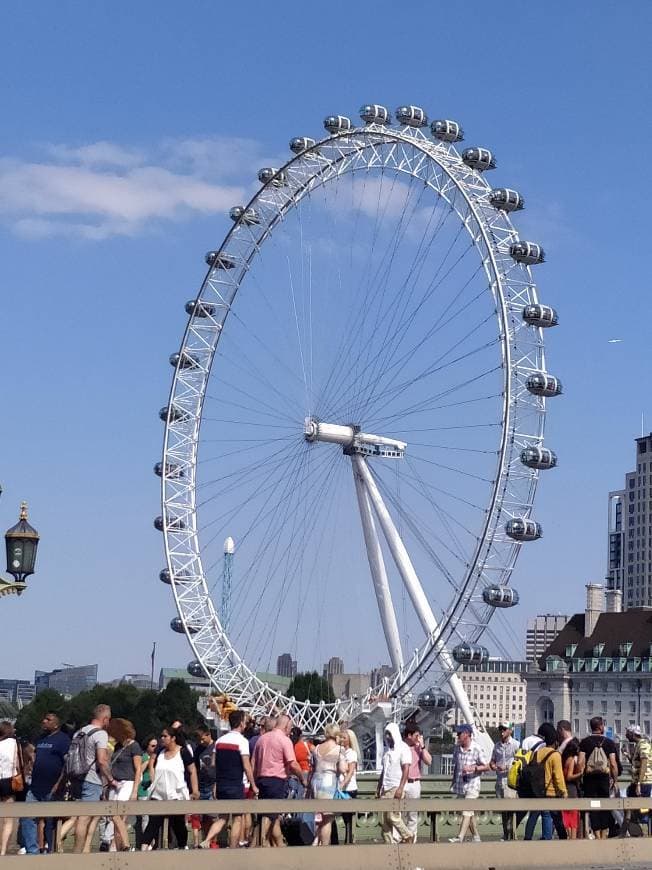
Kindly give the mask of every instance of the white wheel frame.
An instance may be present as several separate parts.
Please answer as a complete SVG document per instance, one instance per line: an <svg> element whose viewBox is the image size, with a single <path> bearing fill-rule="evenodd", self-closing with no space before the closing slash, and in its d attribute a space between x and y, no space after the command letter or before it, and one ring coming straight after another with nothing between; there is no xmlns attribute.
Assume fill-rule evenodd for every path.
<svg viewBox="0 0 652 870"><path fill-rule="evenodd" d="M539 301L530 268L513 260L508 247L519 238L507 214L489 203L490 186L482 174L466 166L454 145L428 139L421 129L405 126L394 129L375 123L332 134L281 167L285 184L265 183L247 205L258 213L259 224L235 223L218 252L234 262L234 269L210 267L195 301L215 306L212 316L189 316L179 353L191 355L199 364L193 368L176 367L168 404L182 412L182 419L166 419L161 484L164 548L176 606L184 626L199 630L186 635L198 662L216 691L229 693L238 703L260 713L275 707L290 712L305 732L316 733L328 722L347 720L368 709L373 697L392 697L397 716L409 691L444 652L460 641L478 642L495 610L480 597L484 586L508 585L521 545L504 534L505 522L516 517L530 517L539 473L519 462L522 448L543 446L546 399L530 394L524 386L529 373L545 370L542 328L529 326L522 320L523 307ZM233 648L212 602L204 572L197 523L195 482L203 404L218 343L232 304L255 256L278 222L308 193L343 173L374 167L418 178L438 196L443 198L460 219L479 253L495 301L503 365L502 429L494 486L479 541L465 577L438 627L394 676L359 700L313 705L288 698L261 681ZM450 678L456 666L446 651L446 665L440 684Z"/></svg>

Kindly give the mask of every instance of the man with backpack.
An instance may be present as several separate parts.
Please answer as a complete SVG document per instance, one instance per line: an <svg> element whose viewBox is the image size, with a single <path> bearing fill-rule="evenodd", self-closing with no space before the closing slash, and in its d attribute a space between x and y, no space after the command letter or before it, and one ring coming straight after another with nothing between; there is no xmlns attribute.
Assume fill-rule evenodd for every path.
<svg viewBox="0 0 652 870"><path fill-rule="evenodd" d="M564 798L568 797L561 761L561 756L557 748L558 742L557 730L551 722L545 722L539 728L537 734L545 742L543 747L534 750L528 764L523 768L520 779L519 795L528 798ZM524 840L532 840L539 815L542 821L542 840L552 840L553 822L550 811L539 810L530 812L527 821Z"/></svg>
<svg viewBox="0 0 652 870"><path fill-rule="evenodd" d="M578 766L583 776L583 796L589 798L609 798L611 790L618 780L617 748L613 741L604 736L605 727L603 717L595 716L590 721L591 734L580 742ZM607 839L611 815L610 811L593 811L589 813L592 831L597 839Z"/></svg>
<svg viewBox="0 0 652 870"><path fill-rule="evenodd" d="M102 704L95 707L90 723L77 731L73 736L66 759L65 774L70 784L72 797L79 801L97 801L101 799L104 785L118 786L112 777L107 750L108 744L108 734L106 729L111 718L111 710L108 705ZM74 853L83 853L90 820L89 816L79 816L75 824L75 840Z"/></svg>

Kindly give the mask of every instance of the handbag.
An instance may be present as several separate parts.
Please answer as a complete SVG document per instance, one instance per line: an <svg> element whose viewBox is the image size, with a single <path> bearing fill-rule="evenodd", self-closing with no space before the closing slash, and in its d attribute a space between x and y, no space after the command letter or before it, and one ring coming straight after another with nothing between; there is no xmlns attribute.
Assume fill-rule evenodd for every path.
<svg viewBox="0 0 652 870"><path fill-rule="evenodd" d="M22 753L19 748L18 742L16 739L15 752L15 762L16 774L11 777L11 789L12 793L17 794L24 791L25 785L23 771L24 771Z"/></svg>
<svg viewBox="0 0 652 870"><path fill-rule="evenodd" d="M337 800L348 800L352 797L346 792L342 791L338 785L335 790L333 798Z"/></svg>

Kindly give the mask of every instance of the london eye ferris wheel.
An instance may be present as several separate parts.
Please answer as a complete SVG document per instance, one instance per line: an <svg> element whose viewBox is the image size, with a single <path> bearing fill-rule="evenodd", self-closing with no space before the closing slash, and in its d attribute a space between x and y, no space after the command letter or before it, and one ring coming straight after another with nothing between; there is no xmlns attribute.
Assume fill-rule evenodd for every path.
<svg viewBox="0 0 652 870"><path fill-rule="evenodd" d="M369 697L318 705L294 700L271 688L263 676L279 652L290 650L310 669L334 651L368 671L373 663L389 660L391 675L367 693L392 697L396 707L425 678L453 698L468 722L476 717L455 670L459 664L484 662L489 652L480 642L495 612L519 603L510 579L521 546L542 536L532 511L539 472L555 467L556 455L543 443L546 400L561 394L561 382L546 370L543 331L557 324L557 311L540 302L531 270L545 260L540 244L521 239L510 218L525 205L520 192L487 183L497 163L487 147L462 148L463 131L455 120L429 121L422 107L400 106L393 119L383 105L365 105L358 126L342 115L325 118L325 139L292 138L288 162L258 171L260 185L248 203L230 210L233 225L220 247L206 254L207 271L196 297L185 305L188 318L179 350L170 359L174 369L169 401L160 413L165 425L163 455L155 470L161 476L162 512L155 524L163 533L166 563L160 578L171 586L178 613L172 627L185 633L195 654L189 669L252 710L288 709L311 734L328 722L352 718ZM228 534L236 540L237 566L228 632L214 603L221 575L222 542Z"/></svg>

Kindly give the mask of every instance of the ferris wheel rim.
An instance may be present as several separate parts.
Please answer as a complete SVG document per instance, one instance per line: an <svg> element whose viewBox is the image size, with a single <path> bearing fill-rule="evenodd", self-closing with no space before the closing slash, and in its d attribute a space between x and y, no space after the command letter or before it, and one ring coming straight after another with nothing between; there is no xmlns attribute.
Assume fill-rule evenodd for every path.
<svg viewBox="0 0 652 870"><path fill-rule="evenodd" d="M492 518L500 516L502 508L498 493L506 470L507 441L510 430L509 421L516 416L510 407L513 367L510 354L510 332L507 326L508 315L503 284L503 276L493 256L491 264L494 280L492 291L501 303L501 321L503 325L501 343L505 387L503 401L503 417L501 447L496 478L492 491L492 502L474 558L474 565L478 561ZM436 159L452 152L460 159L452 145L433 156L432 143L412 128L395 131L373 125L367 125L330 136L315 144L311 150L317 151L337 139L348 141L356 137L373 136L384 141L401 142L419 150L438 165L439 169L451 179L471 210L474 203L459 180L452 176L444 162ZM201 549L196 522L196 496L193 485L189 492L191 499L185 509L188 516L193 515L192 534L187 537L192 558L196 559L200 569L201 592L209 609L213 626L218 633L221 646L227 651L231 666L244 671L251 680L250 689L270 691L258 678L240 656L221 625L211 597L203 570ZM167 510L175 507L174 499L166 498L166 475L161 478L166 560L172 579L172 587L178 612L185 626L188 616L178 595L184 585L179 583L171 560L170 529L167 520ZM219 339L218 335L205 373L200 401L194 423L195 427L191 441L191 461L196 470L197 457L204 399ZM474 216L487 248L491 252L495 243L491 238L485 220L475 209ZM211 673L204 665L206 656L200 652L192 635L188 633L188 639L197 659L202 665L208 677L212 680ZM169 458L169 435L172 423L168 418L165 428L163 459L164 469ZM179 380L179 368L174 376L169 399L170 407L175 402ZM194 315L190 314L180 349L182 355L188 348L187 341ZM243 266L242 273L235 287L236 295L246 277L248 265L257 253L253 250L250 259ZM300 154L287 161L277 172L286 172L306 155ZM210 268L196 297L195 305L201 302L211 274ZM281 219L285 213L296 206L300 200L293 196L287 203L275 221ZM245 208L255 207L269 183L254 194ZM235 225L227 234L217 254L224 252L237 229ZM506 215L500 215L507 225L507 231L511 238L519 238ZM297 704L283 694L270 690L276 701L284 700L287 704ZM533 438L540 442L543 437L544 415L541 411L539 431ZM533 503L537 477L533 475L528 507ZM427 638L423 646L426 653L433 649L432 638ZM530 276L529 283L533 301L537 300L535 285ZM448 619L451 620L461 600L459 595ZM274 227L270 222L261 240L266 239ZM473 569L466 573L465 586L471 582ZM516 546L509 573L513 568L519 550ZM341 711L343 705L338 702L332 705L334 711ZM326 705L311 705L324 714ZM540 359L544 363L543 350L541 345ZM478 176L474 173L474 181L478 184ZM362 151L371 146L367 144L362 147ZM485 191L491 189L485 184ZM307 709L307 704L300 705Z"/></svg>

